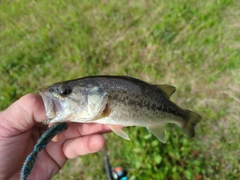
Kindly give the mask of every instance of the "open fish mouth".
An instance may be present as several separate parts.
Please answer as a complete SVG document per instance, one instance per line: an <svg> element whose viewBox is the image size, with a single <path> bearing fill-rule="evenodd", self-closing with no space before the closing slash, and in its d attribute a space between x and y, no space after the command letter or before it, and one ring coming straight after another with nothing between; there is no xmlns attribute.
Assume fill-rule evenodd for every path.
<svg viewBox="0 0 240 180"><path fill-rule="evenodd" d="M56 117L56 110L61 107L60 103L55 100L54 102L54 100L51 94L52 93L50 93L45 89L41 89L40 88L39 93L41 96L43 100L44 105L46 112L47 119L52 119Z"/></svg>

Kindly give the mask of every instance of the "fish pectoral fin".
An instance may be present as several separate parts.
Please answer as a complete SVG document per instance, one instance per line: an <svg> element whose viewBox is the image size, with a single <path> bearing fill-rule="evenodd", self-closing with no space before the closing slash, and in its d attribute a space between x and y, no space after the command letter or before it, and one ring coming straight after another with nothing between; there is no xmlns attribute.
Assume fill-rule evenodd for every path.
<svg viewBox="0 0 240 180"><path fill-rule="evenodd" d="M127 134L128 133L124 132L121 128L123 127L116 125L108 125L109 128L117 135L127 140L131 140L130 139Z"/></svg>
<svg viewBox="0 0 240 180"><path fill-rule="evenodd" d="M94 87L89 88L88 92L87 101L87 107L85 112L81 114L84 114L86 118L91 119L93 119L99 116L103 113L107 106L108 98L108 94L102 89L97 86L92 86Z"/></svg>
<svg viewBox="0 0 240 180"><path fill-rule="evenodd" d="M170 98L172 94L176 91L176 88L174 86L163 84L158 84L160 85L155 85L164 92L168 98Z"/></svg>
<svg viewBox="0 0 240 180"><path fill-rule="evenodd" d="M158 138L158 141L159 139L162 143L166 143L166 139L164 129L164 124L162 124L158 126L147 127L148 130L154 135Z"/></svg>

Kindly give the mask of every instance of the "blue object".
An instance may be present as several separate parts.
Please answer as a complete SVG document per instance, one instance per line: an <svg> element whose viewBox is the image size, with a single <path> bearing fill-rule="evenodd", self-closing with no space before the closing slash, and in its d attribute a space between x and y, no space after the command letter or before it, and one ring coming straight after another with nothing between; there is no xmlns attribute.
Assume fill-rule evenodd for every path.
<svg viewBox="0 0 240 180"><path fill-rule="evenodd" d="M38 154L51 140L54 136L67 129L67 123L59 123L53 125L46 130L38 140L35 146L34 147L33 151L28 155L24 163L21 171L20 180L27 180L27 179L31 172L34 166L37 159Z"/></svg>
<svg viewBox="0 0 240 180"><path fill-rule="evenodd" d="M115 167L117 168L113 168L112 173L113 178L117 180L128 180L127 175L127 170L126 170L121 167Z"/></svg>

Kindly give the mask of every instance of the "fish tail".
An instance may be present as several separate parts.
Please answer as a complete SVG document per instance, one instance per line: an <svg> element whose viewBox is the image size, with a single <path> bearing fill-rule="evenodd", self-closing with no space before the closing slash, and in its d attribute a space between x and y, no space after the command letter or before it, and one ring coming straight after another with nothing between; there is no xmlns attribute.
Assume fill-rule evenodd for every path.
<svg viewBox="0 0 240 180"><path fill-rule="evenodd" d="M194 126L199 122L200 122L201 118L202 117L198 114L189 110L185 110L186 114L186 121L182 128L185 133L190 137L193 137L195 134Z"/></svg>

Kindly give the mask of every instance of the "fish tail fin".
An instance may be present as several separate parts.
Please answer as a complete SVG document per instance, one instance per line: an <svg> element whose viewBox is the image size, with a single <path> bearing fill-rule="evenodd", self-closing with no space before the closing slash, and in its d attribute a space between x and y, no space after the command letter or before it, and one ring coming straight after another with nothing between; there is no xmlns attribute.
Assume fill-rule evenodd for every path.
<svg viewBox="0 0 240 180"><path fill-rule="evenodd" d="M200 122L201 118L202 117L198 114L189 110L185 110L186 114L186 122L183 126L182 128L183 130L189 137L193 137L195 134L194 126L199 122Z"/></svg>

